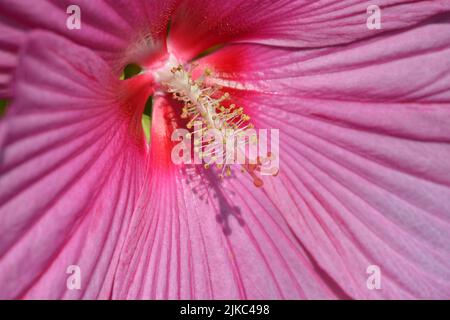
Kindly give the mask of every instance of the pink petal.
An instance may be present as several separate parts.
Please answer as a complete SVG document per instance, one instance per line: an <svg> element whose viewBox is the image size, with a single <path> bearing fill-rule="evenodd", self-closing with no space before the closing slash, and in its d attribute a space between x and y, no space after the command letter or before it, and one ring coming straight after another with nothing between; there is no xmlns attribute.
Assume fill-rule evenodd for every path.
<svg viewBox="0 0 450 320"><path fill-rule="evenodd" d="M233 82L243 83L248 89L266 92L274 92L312 98L366 100L382 102L389 101L440 102L449 100L448 86L449 82L449 63L447 58L449 54L448 19L437 23L423 26L406 32L378 38L369 41L356 43L347 47L315 50L289 50L258 46L238 45L225 47L216 54L204 59L205 63L212 64L221 78L229 81L228 85L234 86Z"/></svg>
<svg viewBox="0 0 450 320"><path fill-rule="evenodd" d="M11 98L10 85L14 69L17 64L18 56L18 49L15 43L18 35L10 29L6 30L5 31L0 21L0 88L0 98Z"/></svg>
<svg viewBox="0 0 450 320"><path fill-rule="evenodd" d="M265 128L279 128L281 155L279 180L268 180L265 187L274 204L283 214L290 228L321 267L349 296L356 298L447 298L450 291L450 176L450 95L449 62L450 50L449 25L444 21L439 24L424 26L413 30L342 48L306 51L274 50L257 46L231 46L204 60L216 68L224 83L234 87L253 90L248 92L233 91L237 103L244 105L258 126ZM382 270L382 290L368 290L366 286L366 267L377 264ZM242 57L242 64L235 71L228 63L233 55Z"/></svg>
<svg viewBox="0 0 450 320"><path fill-rule="evenodd" d="M337 1L333 0L317 1L291 0L266 1L256 0L235 0L229 1L192 0L182 2L173 17L169 37L169 46L178 56L187 59L193 58L203 51L216 45L222 45L231 41L250 42L280 46L293 47L307 47L312 48L344 44L381 34L386 32L410 27L434 15L450 11L450 4L447 0L429 1L422 1L385 0L372 3L367 1L353 0ZM381 30L369 30L367 26L367 20L369 16L367 12L368 6L377 4L381 7L382 21Z"/></svg>
<svg viewBox="0 0 450 320"><path fill-rule="evenodd" d="M117 92L121 92L121 82L115 79L106 63L91 51L56 36L39 32L30 34L30 40L22 52L15 85L17 96L2 123L2 130L7 130L0 156L2 160L0 170L0 231L2 235L0 246L0 281L2 285L1 298L89 298L108 297L112 284L105 281L108 274L114 274L129 220L145 179L146 153L143 143L143 133L133 130L133 119L118 99ZM70 290L66 289L67 269L69 265L77 265L81 268L82 282L81 290Z"/></svg>
<svg viewBox="0 0 450 320"><path fill-rule="evenodd" d="M264 191L256 188L248 177L242 176L232 182L220 183L216 173L208 172L201 167L187 166L181 168L172 164L169 157L163 161L159 158L165 155L166 144L173 129L167 119L172 114L170 103L160 96L155 103L153 123L158 126L165 126L164 130L160 127L152 132L151 166L147 185L137 207L143 208L133 216L129 233L117 272L112 298L121 299L175 299L300 298L323 298L338 297L345 298L346 294L332 283L327 283L322 277L321 271L291 231L283 216Z"/></svg>
<svg viewBox="0 0 450 320"><path fill-rule="evenodd" d="M15 56L19 47L25 40L27 33L35 29L42 29L54 32L82 45L93 49L112 65L115 72L121 72L123 67L131 62L147 64L165 53L165 39L168 21L175 4L176 0L154 1L132 1L116 0L96 1L82 0L74 2L69 0L56 1L44 0L35 1L31 4L23 1L5 0L0 2L0 97L7 97L11 95L9 86L10 75L17 63ZM66 26L66 21L69 16L66 12L67 8L73 4L79 5L81 12L81 30L69 30Z"/></svg>

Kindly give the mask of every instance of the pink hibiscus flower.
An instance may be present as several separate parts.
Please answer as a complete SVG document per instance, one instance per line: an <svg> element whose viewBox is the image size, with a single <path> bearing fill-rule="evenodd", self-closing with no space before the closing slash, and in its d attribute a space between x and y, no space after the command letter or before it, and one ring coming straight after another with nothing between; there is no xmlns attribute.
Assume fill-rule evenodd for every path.
<svg viewBox="0 0 450 320"><path fill-rule="evenodd" d="M450 5L448 1L373 0L382 9L382 28L374 31L366 27L368 1L351 0L295 1L204 0L76 1L81 9L81 30L66 28L68 1L0 1L0 97L11 101L0 123L0 298L98 299L209 298L331 298L449 298L450 286L450 53ZM280 129L280 168L278 176L258 176L254 170L234 171L222 181L218 170L172 163L173 130L190 127L185 122L201 113L190 108L200 94L179 102L179 98L206 87L186 72L197 63L195 70L207 70L206 81L221 86L220 93L228 92L230 102L244 108L246 120L257 128ZM148 96L153 96L150 142L146 140L141 121ZM124 67L132 62L143 67L141 74L126 80L119 79ZM72 288L67 280L75 266L81 283ZM177 90L181 72L187 87ZM219 99L207 90L202 99ZM378 276L374 287L369 285L371 276ZM229 103L220 115L233 109Z"/></svg>

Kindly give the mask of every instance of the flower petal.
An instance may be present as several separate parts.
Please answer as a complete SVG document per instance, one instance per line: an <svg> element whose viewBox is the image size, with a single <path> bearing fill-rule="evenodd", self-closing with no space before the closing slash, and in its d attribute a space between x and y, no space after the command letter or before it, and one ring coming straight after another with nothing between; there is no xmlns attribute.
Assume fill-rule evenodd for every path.
<svg viewBox="0 0 450 320"><path fill-rule="evenodd" d="M238 104L243 105L258 127L280 129L280 174L278 180L268 180L265 187L275 206L282 212L291 229L324 271L352 298L447 298L450 287L450 178L448 174L450 167L450 92L449 70L450 43L448 21L427 25L413 30L342 48L305 51L281 50L275 51L262 46L231 46L207 58L202 62L211 64L232 88L248 89L241 93L235 89L232 93ZM366 268L378 264L382 273L382 290L368 290ZM234 71L229 63L231 54L242 58L240 67Z"/></svg>
<svg viewBox="0 0 450 320"><path fill-rule="evenodd" d="M282 93L311 98L342 99L373 101L392 101L437 102L448 101L449 67L448 59L450 46L448 32L450 17L437 23L422 26L408 31L353 44L345 47L313 50L292 50L263 46L237 45L225 47L213 55L204 58L201 62L213 65L219 78L230 81L223 84L263 92Z"/></svg>
<svg viewBox="0 0 450 320"><path fill-rule="evenodd" d="M2 122L2 128L7 125L5 139L1 150L0 185L0 281L2 288L0 294L2 298L93 298L109 296L111 283L105 282L105 275L114 272L129 219L144 182L147 161L143 134L134 127L133 117L117 93L122 91L122 82L115 78L107 64L93 52L56 36L40 32L30 34L30 39L22 51L15 84L17 95ZM67 269L71 264L81 267L81 290L70 290L66 287Z"/></svg>
<svg viewBox="0 0 450 320"><path fill-rule="evenodd" d="M120 299L167 299L312 298L348 297L330 279L324 280L321 271L293 234L280 211L276 208L264 191L256 188L248 177L238 177L235 182L219 183L218 173L208 172L201 167L190 166L176 167L167 157L164 165L159 157L164 156L167 142L174 128L167 119L172 111L171 103L166 98L158 97L155 103L153 123L161 127L152 132L152 142L156 148L152 148L151 163L149 179L138 206L141 210L133 215L130 229L118 269L111 298Z"/></svg>
<svg viewBox="0 0 450 320"><path fill-rule="evenodd" d="M292 0L263 1L259 0L235 0L229 1L189 0L181 3L173 18L169 36L169 46L180 58L189 59L199 55L203 51L217 45L222 45L231 41L250 42L288 47L316 48L344 44L381 34L386 32L410 27L437 14L450 11L450 4L447 0L429 1L420 1L386 0L369 2L357 0L336 1L332 0L316 1ZM367 12L369 5L380 5L382 17L380 30L370 30L367 26L367 20L370 16Z"/></svg>
<svg viewBox="0 0 450 320"><path fill-rule="evenodd" d="M67 28L66 22L70 15L66 11L69 6L74 4L73 1L67 0L57 1L43 0L35 1L31 4L23 1L5 0L0 2L0 97L7 97L11 95L9 85L11 73L14 69L17 62L15 57L19 47L26 39L26 33L36 29L47 30L63 36L77 43L90 48L102 56L112 66L114 71L119 73L124 66L131 62L147 64L165 54L165 40L168 21L175 5L176 0L160 1L146 1L102 0L98 1L80 0L75 3L80 7L81 17L81 30L71 30Z"/></svg>

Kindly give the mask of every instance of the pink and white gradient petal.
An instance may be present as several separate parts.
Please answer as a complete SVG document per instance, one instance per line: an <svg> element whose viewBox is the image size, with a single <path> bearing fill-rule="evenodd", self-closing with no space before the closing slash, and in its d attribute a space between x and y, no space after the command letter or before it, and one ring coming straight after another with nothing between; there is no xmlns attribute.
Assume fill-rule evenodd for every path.
<svg viewBox="0 0 450 320"><path fill-rule="evenodd" d="M175 113L178 106L165 97L156 97L153 111L152 142L148 179L138 204L139 210L134 212L114 283L112 299L199 299L288 298L347 298L346 294L321 278L322 274L289 229L280 213L263 190L256 190L249 177L242 176L243 181L236 187L227 182L221 183L216 173L208 172L201 166L178 166L171 163L170 154L172 143L169 138L177 126Z"/></svg>
<svg viewBox="0 0 450 320"><path fill-rule="evenodd" d="M448 232L450 221L450 162L450 102L449 69L450 44L448 21L444 19L437 23L342 48L313 50L299 52L286 49L276 50L254 45L232 45L202 60L216 69L218 82L230 86L239 104L244 105L258 127L280 129L281 167L279 180L267 180L265 188L297 237L325 272L350 296L356 298L447 298L450 287L450 236ZM370 291L365 287L366 267L373 264L380 265L384 275L383 290ZM240 57L241 65L234 69L233 56Z"/></svg>
<svg viewBox="0 0 450 320"><path fill-rule="evenodd" d="M0 247L0 278L2 298L88 298L107 297L110 292L111 283L105 280L108 273L114 273L117 266L116 256L120 252L130 218L145 181L147 163L143 134L135 129L132 118L116 94L123 84L116 80L107 64L92 52L58 36L38 32L30 34L30 39L22 50L14 88L18 94L1 123L7 127L1 154L0 181L0 228L2 236ZM82 290L69 291L66 287L66 268L70 265L80 265L83 275Z"/></svg>
<svg viewBox="0 0 450 320"><path fill-rule="evenodd" d="M346 44L392 31L409 28L437 14L450 11L450 4L447 0L430 1L418 0L414 1L392 0L367 1L355 0L336 1L332 0L317 1L297 0L233 0L229 1L213 0L190 0L181 2L174 14L169 35L169 49L184 59L188 60L196 56L203 51L217 45L222 45L232 42L248 42L273 46L297 48L311 48L326 47ZM369 16L367 10L370 5L378 5L382 12L382 28L378 30L368 30L366 23Z"/></svg>
<svg viewBox="0 0 450 320"><path fill-rule="evenodd" d="M10 85L11 77L17 64L17 56L19 48L26 40L27 34L33 30L46 30L69 39L76 43L87 47L93 50L109 63L115 73L120 74L124 66L130 63L150 64L166 54L165 45L168 22L176 4L176 0L152 1L97 0L99 1L81 0L75 2L68 0L55 1L47 0L26 1L2 0L0 6L0 98L8 98L12 96ZM81 12L81 30L71 30L67 28L66 23L69 15L66 11L69 6L74 4L79 5Z"/></svg>

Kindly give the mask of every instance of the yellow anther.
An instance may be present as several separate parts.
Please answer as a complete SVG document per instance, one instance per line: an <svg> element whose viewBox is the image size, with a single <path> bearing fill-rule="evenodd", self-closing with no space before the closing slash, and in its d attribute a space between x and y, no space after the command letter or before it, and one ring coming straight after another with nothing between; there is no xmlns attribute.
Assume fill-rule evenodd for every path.
<svg viewBox="0 0 450 320"><path fill-rule="evenodd" d="M210 76L214 73L213 72L210 68L206 68L204 71L204 73L206 76Z"/></svg>
<svg viewBox="0 0 450 320"><path fill-rule="evenodd" d="M258 187L258 188L263 186L263 181L259 178L254 178L254 181L253 182L256 187Z"/></svg>

